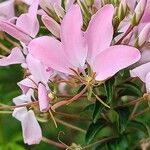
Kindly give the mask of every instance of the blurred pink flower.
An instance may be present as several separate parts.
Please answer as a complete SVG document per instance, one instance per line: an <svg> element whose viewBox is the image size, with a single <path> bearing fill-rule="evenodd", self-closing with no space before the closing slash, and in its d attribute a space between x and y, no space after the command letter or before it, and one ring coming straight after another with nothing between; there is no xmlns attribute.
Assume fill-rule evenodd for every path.
<svg viewBox="0 0 150 150"><path fill-rule="evenodd" d="M61 42L51 37L45 36L33 39L28 45L28 49L29 53L39 60L44 64L58 71L69 74L74 74L69 68L75 69L84 67L86 62L90 64L94 72L96 72L96 80L104 80L114 75L120 70L129 66L136 62L140 59L140 52L135 48L128 46L122 45L110 46L113 36L113 30L112 21L113 17L114 9L112 5L106 5L97 12L92 18L89 24L88 30L84 33L81 29L83 22L82 15L80 9L78 5L73 5L69 10L65 16L61 24L61 28L60 32Z"/></svg>

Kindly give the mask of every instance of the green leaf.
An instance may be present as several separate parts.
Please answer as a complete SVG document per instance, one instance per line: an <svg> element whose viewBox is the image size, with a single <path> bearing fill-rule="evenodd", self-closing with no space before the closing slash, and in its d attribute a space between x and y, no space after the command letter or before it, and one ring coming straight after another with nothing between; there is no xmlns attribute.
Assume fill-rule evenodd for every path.
<svg viewBox="0 0 150 150"><path fill-rule="evenodd" d="M90 124L90 125L87 131L85 138L86 143L89 144L101 130L107 125L107 121L105 119L101 119L99 120L95 123Z"/></svg>
<svg viewBox="0 0 150 150"><path fill-rule="evenodd" d="M119 137L108 142L107 141L108 149L109 150L129 150L129 145L128 140L126 135L120 135Z"/></svg>
<svg viewBox="0 0 150 150"><path fill-rule="evenodd" d="M108 117L111 122L111 123L115 124L117 130L119 130L119 114L114 110L110 110L107 115L108 115Z"/></svg>
<svg viewBox="0 0 150 150"><path fill-rule="evenodd" d="M137 120L134 120L130 121L130 122L128 126L129 128L133 128L137 130L137 131L141 131L142 132L148 137L149 136L149 132L146 126L143 122Z"/></svg>
<svg viewBox="0 0 150 150"><path fill-rule="evenodd" d="M78 90L77 93L79 93L84 89L86 85L82 85Z"/></svg>
<svg viewBox="0 0 150 150"><path fill-rule="evenodd" d="M83 109L83 112L88 111L93 111L95 106L95 104L91 104L87 106Z"/></svg>
<svg viewBox="0 0 150 150"><path fill-rule="evenodd" d="M108 102L111 102L113 98L113 93L114 87L113 87L115 80L116 79L112 78L108 80L107 80L104 85L105 87L106 94L107 96Z"/></svg>
<svg viewBox="0 0 150 150"><path fill-rule="evenodd" d="M97 99L94 106L93 118L92 116L93 120L93 122L96 123L96 122L99 118L102 111L103 111L104 107Z"/></svg>
<svg viewBox="0 0 150 150"><path fill-rule="evenodd" d="M116 110L119 116L119 125L120 133L123 133L126 129L127 127L130 114L130 111L128 107L123 107L125 108L120 108Z"/></svg>
<svg viewBox="0 0 150 150"><path fill-rule="evenodd" d="M132 82L126 82L126 83L120 86L118 86L119 90L118 94L119 92L119 96L123 96L127 95L132 96L136 96L140 97L143 96L143 91L142 93L141 88L134 83Z"/></svg>

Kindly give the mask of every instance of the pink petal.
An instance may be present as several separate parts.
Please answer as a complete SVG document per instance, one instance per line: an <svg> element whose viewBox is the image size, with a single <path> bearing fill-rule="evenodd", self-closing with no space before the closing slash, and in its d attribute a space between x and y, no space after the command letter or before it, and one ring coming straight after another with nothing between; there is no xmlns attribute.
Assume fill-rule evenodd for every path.
<svg viewBox="0 0 150 150"><path fill-rule="evenodd" d="M133 11L136 5L136 2L138 1L134 0L127 0L127 3L131 11Z"/></svg>
<svg viewBox="0 0 150 150"><path fill-rule="evenodd" d="M1 59L0 60L0 66L5 66L9 65L16 64L24 63L25 61L24 55L23 54L20 49L16 47L17 48L13 48L10 55Z"/></svg>
<svg viewBox="0 0 150 150"><path fill-rule="evenodd" d="M13 99L13 103L15 103L15 105L19 105L31 102L31 98L33 94L33 90L31 89L25 94L23 94L14 98Z"/></svg>
<svg viewBox="0 0 150 150"><path fill-rule="evenodd" d="M150 73L150 62L147 63L142 65L138 67L137 67L130 71L131 77L139 77L144 83L146 80L146 76L149 71Z"/></svg>
<svg viewBox="0 0 150 150"><path fill-rule="evenodd" d="M93 61L91 60L95 57L102 51L110 46L113 36L113 30L112 21L114 12L114 8L113 5L106 5L103 7L94 15L93 16L90 22L87 30L85 34L86 40L87 38L88 46L88 61Z"/></svg>
<svg viewBox="0 0 150 150"><path fill-rule="evenodd" d="M23 134L23 138L25 143L29 145L34 144L39 144L42 138L42 134L41 129L36 119L34 112L31 110L27 111L27 109L25 108L18 108L14 110L13 115L17 120L19 116L19 121L21 121L22 128Z"/></svg>
<svg viewBox="0 0 150 150"><path fill-rule="evenodd" d="M26 78L17 83L17 84L21 89L24 94L27 93L30 88L34 88L33 89L37 88L37 85L38 81L35 81L34 77L32 76L30 76Z"/></svg>
<svg viewBox="0 0 150 150"><path fill-rule="evenodd" d="M35 144L39 144L42 139L42 133L41 128L38 122L37 121L33 111L31 110L29 111L28 111L21 123L22 125L23 134L24 142L28 144L29 145Z"/></svg>
<svg viewBox="0 0 150 150"><path fill-rule="evenodd" d="M73 68L69 63L66 58L65 54L64 54L61 42L51 37L45 36L41 37L40 37L33 40L29 43L28 48L29 53L33 55L33 57L37 58L38 59L45 65L54 69L55 70L65 73L71 73L71 72L69 68Z"/></svg>
<svg viewBox="0 0 150 150"><path fill-rule="evenodd" d="M145 81L146 85L146 89L149 94L150 92L150 72L148 72L146 76L146 80Z"/></svg>
<svg viewBox="0 0 150 150"><path fill-rule="evenodd" d="M31 5L32 4L34 0L23 0L21 1L28 5Z"/></svg>
<svg viewBox="0 0 150 150"><path fill-rule="evenodd" d="M123 45L116 45L118 46L114 46L110 47L103 51L97 56L96 57L92 65L93 67L93 71L96 72L97 76L96 75L96 80L105 80L110 77L114 75L119 71L133 64L139 60L141 56L139 50L138 50L135 48Z"/></svg>
<svg viewBox="0 0 150 150"><path fill-rule="evenodd" d="M39 30L39 23L37 17L38 4L39 2L38 0L34 0L32 4L29 9L28 13L25 13L20 16L19 17L17 20L16 25L17 27L32 37L35 37L37 34Z"/></svg>
<svg viewBox="0 0 150 150"><path fill-rule="evenodd" d="M134 66L138 67L139 66L146 63L150 62L150 49L143 49L141 55L141 57L140 61L137 61L139 62L134 65Z"/></svg>
<svg viewBox="0 0 150 150"><path fill-rule="evenodd" d="M24 117L24 116L27 112L27 111L26 107L21 107L23 108L15 108L12 114L12 116L16 118L17 120L22 121Z"/></svg>
<svg viewBox="0 0 150 150"><path fill-rule="evenodd" d="M48 111L49 107L48 92L45 86L41 83L39 83L38 88L38 97L40 110L41 112L45 112Z"/></svg>
<svg viewBox="0 0 150 150"><path fill-rule="evenodd" d="M146 9L143 16L141 20L141 23L146 23L150 22L150 16L149 18L150 14L150 7Z"/></svg>
<svg viewBox="0 0 150 150"><path fill-rule="evenodd" d="M70 7L74 4L75 0L66 0L66 4L65 9L68 10L69 10Z"/></svg>
<svg viewBox="0 0 150 150"><path fill-rule="evenodd" d="M31 41L31 37L26 33L19 28L17 27L13 24L7 21L4 21L0 20L0 28L7 33L17 39L23 42L24 43L29 43Z"/></svg>
<svg viewBox="0 0 150 150"><path fill-rule="evenodd" d="M16 1L12 0L6 0L8 1L1 2L0 5L0 18L2 18L6 20L7 20L15 16L14 3Z"/></svg>
<svg viewBox="0 0 150 150"><path fill-rule="evenodd" d="M36 82L41 82L45 84L46 85L48 81L51 74L47 71L46 72L46 67L37 59L36 59L30 54L28 54L26 58L27 65L30 72L33 76L35 78Z"/></svg>
<svg viewBox="0 0 150 150"><path fill-rule="evenodd" d="M58 38L60 38L60 25L53 19L47 15L43 15L45 16L42 16L42 20L47 29L54 35Z"/></svg>
<svg viewBox="0 0 150 150"><path fill-rule="evenodd" d="M64 48L65 53L67 58L68 58L69 62L76 67L79 67L84 66L86 57L87 55L87 48L85 44L85 41L83 37L83 33L81 30L82 24L83 24L82 20L82 16L80 8L78 5L73 5L66 14L62 22L61 27L61 38Z"/></svg>

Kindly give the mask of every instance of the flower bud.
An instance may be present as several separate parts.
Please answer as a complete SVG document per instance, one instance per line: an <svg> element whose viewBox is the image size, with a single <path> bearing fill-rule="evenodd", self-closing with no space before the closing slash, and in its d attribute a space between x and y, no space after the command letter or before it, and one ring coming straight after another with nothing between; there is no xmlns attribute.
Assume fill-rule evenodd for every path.
<svg viewBox="0 0 150 150"><path fill-rule="evenodd" d="M102 1L102 5L104 5L109 4L109 0L102 0L101 3Z"/></svg>
<svg viewBox="0 0 150 150"><path fill-rule="evenodd" d="M146 8L147 2L147 0L140 0L135 9L135 11L131 21L132 21L132 25L136 26L137 25L138 25L143 15Z"/></svg>
<svg viewBox="0 0 150 150"><path fill-rule="evenodd" d="M43 23L50 32L58 38L60 38L60 25L52 18L47 15L43 15L42 17L42 21Z"/></svg>
<svg viewBox="0 0 150 150"><path fill-rule="evenodd" d="M86 5L85 1L81 0L77 0L78 4L79 4L84 16L88 19L92 16L91 15L88 8L87 3Z"/></svg>
<svg viewBox="0 0 150 150"><path fill-rule="evenodd" d="M127 4L126 0L122 0L120 4L119 5L117 13L117 15L120 21L121 21L125 18L127 11Z"/></svg>
<svg viewBox="0 0 150 150"><path fill-rule="evenodd" d="M94 0L86 0L86 2L88 6L92 6L94 2Z"/></svg>
<svg viewBox="0 0 150 150"><path fill-rule="evenodd" d="M111 0L111 4L115 5L115 6L119 5L120 1L121 0Z"/></svg>
<svg viewBox="0 0 150 150"><path fill-rule="evenodd" d="M136 42L136 44L139 48L140 47L149 39L150 31L150 23L148 23L143 29L140 33Z"/></svg>

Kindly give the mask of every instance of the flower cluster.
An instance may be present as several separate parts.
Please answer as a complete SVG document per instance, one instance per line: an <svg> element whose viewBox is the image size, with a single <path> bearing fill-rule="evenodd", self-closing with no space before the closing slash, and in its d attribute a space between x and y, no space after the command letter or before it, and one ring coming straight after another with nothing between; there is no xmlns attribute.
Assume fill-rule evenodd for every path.
<svg viewBox="0 0 150 150"><path fill-rule="evenodd" d="M18 84L22 91L21 95L13 99L13 102L16 106L12 115L21 122L24 142L30 145L33 144L38 144L42 138L42 133L41 128L36 118L40 113L49 114L55 123L55 118L53 115L57 110L59 108L69 104L77 100L85 94L89 100L92 95L101 102L101 103L106 109L110 109L113 107L111 103L100 98L94 91L94 87L101 89L101 87L105 85L105 83L113 78L117 77L122 70L130 70L130 77L131 81L135 77L139 77L146 85L147 93L150 92L150 55L149 44L150 22L150 0L124 0L118 1L108 0L61 0L23 0L19 3L24 3L28 8L26 12L16 17L14 11L14 0L10 0L5 2L0 3L0 26L1 34L6 34L15 44L8 56L3 56L0 60L0 66L5 66L17 64L20 64L23 70L25 77ZM70 91L65 89L68 87L70 88L78 87L82 87L78 93L77 93L69 99L64 99L63 96L69 96ZM62 95L62 98L58 98L58 95Z"/></svg>

